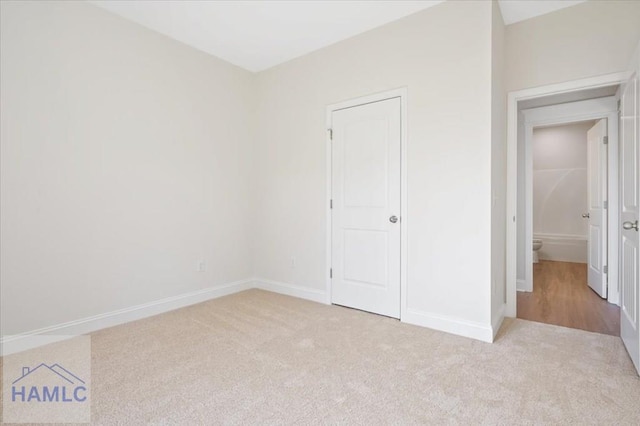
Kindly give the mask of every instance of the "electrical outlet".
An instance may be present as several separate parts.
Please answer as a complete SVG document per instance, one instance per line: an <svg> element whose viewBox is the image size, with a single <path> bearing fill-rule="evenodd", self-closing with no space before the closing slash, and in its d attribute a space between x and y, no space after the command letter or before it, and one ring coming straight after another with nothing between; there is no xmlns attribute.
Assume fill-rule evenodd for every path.
<svg viewBox="0 0 640 426"><path fill-rule="evenodd" d="M296 261L295 258L292 257L290 261L290 265L291 269L295 269L296 265Z"/></svg>
<svg viewBox="0 0 640 426"><path fill-rule="evenodd" d="M200 272L204 272L206 268L205 268L206 266L204 261L200 261L197 266L197 271Z"/></svg>

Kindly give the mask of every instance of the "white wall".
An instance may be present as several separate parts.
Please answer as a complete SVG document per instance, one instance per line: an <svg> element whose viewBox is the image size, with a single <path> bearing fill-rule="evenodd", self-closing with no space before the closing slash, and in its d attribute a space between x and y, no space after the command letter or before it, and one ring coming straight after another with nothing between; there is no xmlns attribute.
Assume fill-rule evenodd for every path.
<svg viewBox="0 0 640 426"><path fill-rule="evenodd" d="M324 292L328 272L325 265L326 148L325 113L327 104L404 86L408 88L408 212L403 219L408 221L408 302L410 310L427 323L437 320L467 328L491 326L491 310L491 4L487 2L447 2L258 74L259 108L257 156L256 273L258 277Z"/></svg>
<svg viewBox="0 0 640 426"><path fill-rule="evenodd" d="M253 89L254 78L251 74L84 2L1 2L1 227L2 335L23 332L251 277L249 220L250 206ZM201 260L206 263L204 273L196 271Z"/></svg>
<svg viewBox="0 0 640 426"><path fill-rule="evenodd" d="M558 234L587 238L587 221L581 218L581 214L587 212L587 131L594 125L592 121L548 127L534 129L532 143L533 165L533 234Z"/></svg>
<svg viewBox="0 0 640 426"><path fill-rule="evenodd" d="M590 1L531 19L519 22L506 27L506 90L510 91L624 71L640 37L640 1Z"/></svg>
<svg viewBox="0 0 640 426"><path fill-rule="evenodd" d="M504 87L504 38L505 28L502 16L497 2L492 2L492 9L492 112L491 134L492 132L491 156L492 166L491 170L492 188L491 229L492 241L491 245L492 263L492 324L496 332L503 316L506 293L505 259L506 229L505 225L506 215L506 95Z"/></svg>

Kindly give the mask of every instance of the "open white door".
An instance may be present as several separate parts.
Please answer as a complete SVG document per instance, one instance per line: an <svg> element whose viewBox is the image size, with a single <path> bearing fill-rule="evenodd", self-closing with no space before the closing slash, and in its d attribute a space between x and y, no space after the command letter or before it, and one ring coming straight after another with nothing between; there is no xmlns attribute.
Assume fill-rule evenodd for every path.
<svg viewBox="0 0 640 426"><path fill-rule="evenodd" d="M332 241L331 245L332 279L331 293L332 303L355 308L396 318L400 317L400 205L401 177L400 173L401 155L401 98L394 98L334 111L331 118L332 126Z"/></svg>
<svg viewBox="0 0 640 426"><path fill-rule="evenodd" d="M639 181L640 157L640 142L639 91L638 76L640 72L640 44L632 64L633 75L621 89L620 118L620 134L621 212L620 223L622 224L620 250L621 268L620 272L621 286L620 290L621 314L621 337L636 368L640 373L640 326L639 317L640 291L639 272L640 254L638 224L640 208L640 185Z"/></svg>
<svg viewBox="0 0 640 426"><path fill-rule="evenodd" d="M588 236L588 285L602 298L607 298L607 276L605 268L607 264L607 211L604 206L607 199L607 147L606 143L607 131L607 119L601 119L587 132L588 148L587 177L588 183L588 211L589 215Z"/></svg>

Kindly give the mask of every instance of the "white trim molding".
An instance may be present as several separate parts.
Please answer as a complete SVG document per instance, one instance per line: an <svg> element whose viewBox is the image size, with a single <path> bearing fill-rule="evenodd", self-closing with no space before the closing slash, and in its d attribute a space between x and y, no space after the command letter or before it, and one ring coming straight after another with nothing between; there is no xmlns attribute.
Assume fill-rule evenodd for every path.
<svg viewBox="0 0 640 426"><path fill-rule="evenodd" d="M582 263L586 264L588 259L588 240L587 236L573 235L534 233L533 238L542 240L542 247L539 252L539 259L544 260L578 263Z"/></svg>
<svg viewBox="0 0 640 426"><path fill-rule="evenodd" d="M170 297L147 303L46 327L15 335L7 335L0 337L0 354L4 356L94 332L103 329L150 317L239 292L252 289L259 289L324 304L329 304L326 291L260 278L251 278ZM506 305L502 305L490 325L408 308L403 309L402 322L491 343L500 329L504 316Z"/></svg>
<svg viewBox="0 0 640 426"><path fill-rule="evenodd" d="M313 289L309 288L281 282L259 278L255 278L253 281L252 288L254 288L281 294L320 303L324 304L328 304L327 299L327 295L325 291Z"/></svg>
<svg viewBox="0 0 640 426"><path fill-rule="evenodd" d="M253 282L251 278L191 292L117 310L30 331L15 335L7 335L0 337L0 353L4 356L58 341L89 333L106 328L153 316L253 288Z"/></svg>
<svg viewBox="0 0 640 426"><path fill-rule="evenodd" d="M402 322L432 329L478 340L489 343L493 343L494 333L494 327L490 324L485 324L432 313L417 310L410 308L406 308L403 314ZM501 320L497 321L501 323Z"/></svg>
<svg viewBox="0 0 640 426"><path fill-rule="evenodd" d="M521 279L517 279L516 282L516 290L522 292L528 292L533 291L528 289L527 290L526 281L522 279Z"/></svg>
<svg viewBox="0 0 640 426"><path fill-rule="evenodd" d="M506 215L507 219L506 240L506 257L507 303L505 315L511 317L516 317L517 257L517 152L518 128L518 102L547 96L621 84L628 78L630 72L621 72L589 78L515 91L508 92L507 133L507 198Z"/></svg>
<svg viewBox="0 0 640 426"><path fill-rule="evenodd" d="M251 278L178 295L105 313L79 319L38 329L15 335L5 335L0 338L0 354L4 356L63 340L86 334L107 328L146 318L221 297L252 289L260 289L277 293L326 304L327 300L326 293L322 291L259 278Z"/></svg>

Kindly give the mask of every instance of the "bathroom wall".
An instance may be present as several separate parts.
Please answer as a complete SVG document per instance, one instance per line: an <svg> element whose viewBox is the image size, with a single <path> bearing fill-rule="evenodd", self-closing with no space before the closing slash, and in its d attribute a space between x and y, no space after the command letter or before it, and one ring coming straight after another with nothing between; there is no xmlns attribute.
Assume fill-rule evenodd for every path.
<svg viewBox="0 0 640 426"><path fill-rule="evenodd" d="M587 220L580 216L587 211L587 131L596 123L590 121L558 126L534 129L532 145L533 163L533 237L543 239L543 247L539 253L541 259L586 263L587 249Z"/></svg>

